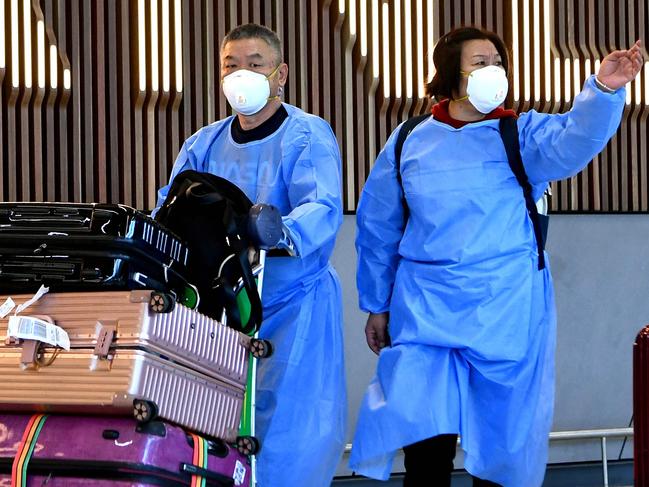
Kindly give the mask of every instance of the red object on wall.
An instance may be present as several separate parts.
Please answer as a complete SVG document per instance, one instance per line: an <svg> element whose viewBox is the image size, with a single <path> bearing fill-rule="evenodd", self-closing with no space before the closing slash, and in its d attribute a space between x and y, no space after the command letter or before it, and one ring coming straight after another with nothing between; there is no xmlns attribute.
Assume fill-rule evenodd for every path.
<svg viewBox="0 0 649 487"><path fill-rule="evenodd" d="M649 487L649 325L647 325L637 335L633 351L633 399L634 421L634 478L636 487Z"/></svg>

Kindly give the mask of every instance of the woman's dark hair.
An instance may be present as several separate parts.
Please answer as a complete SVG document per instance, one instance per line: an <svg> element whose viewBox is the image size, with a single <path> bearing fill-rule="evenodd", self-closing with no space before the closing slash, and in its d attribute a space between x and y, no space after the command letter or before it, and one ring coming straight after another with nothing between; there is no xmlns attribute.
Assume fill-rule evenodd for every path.
<svg viewBox="0 0 649 487"><path fill-rule="evenodd" d="M460 83L460 73L462 46L464 42L472 40L488 40L493 43L501 57L502 65L508 76L510 71L508 50L502 39L496 33L475 27L460 27L449 32L440 38L434 49L433 60L436 72L432 80L426 87L426 94L438 101L447 98L452 98Z"/></svg>

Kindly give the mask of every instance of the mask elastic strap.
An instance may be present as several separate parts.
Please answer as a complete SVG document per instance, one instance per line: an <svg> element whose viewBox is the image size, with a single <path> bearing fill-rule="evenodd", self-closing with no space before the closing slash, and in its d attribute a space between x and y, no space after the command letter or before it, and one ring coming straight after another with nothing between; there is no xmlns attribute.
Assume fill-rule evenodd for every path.
<svg viewBox="0 0 649 487"><path fill-rule="evenodd" d="M270 74L266 76L266 79L269 80L278 70L281 65L281 62Z"/></svg>
<svg viewBox="0 0 649 487"><path fill-rule="evenodd" d="M470 96L466 95L460 98L454 99L452 99L452 100L457 102L465 100L469 98L469 97ZM465 72L461 70L460 69L460 74L467 78L472 74L469 72Z"/></svg>
<svg viewBox="0 0 649 487"><path fill-rule="evenodd" d="M281 62L266 78L268 81L276 73L281 65ZM272 96L267 98L267 102L277 99L277 100L281 100L281 98L279 94L278 95Z"/></svg>

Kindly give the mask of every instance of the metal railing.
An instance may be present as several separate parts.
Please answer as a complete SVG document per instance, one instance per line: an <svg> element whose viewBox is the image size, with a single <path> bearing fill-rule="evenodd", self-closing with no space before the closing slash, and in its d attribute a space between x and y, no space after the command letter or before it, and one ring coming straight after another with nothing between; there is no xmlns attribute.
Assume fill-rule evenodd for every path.
<svg viewBox="0 0 649 487"><path fill-rule="evenodd" d="M633 437L633 427L619 428L608 429L588 430L566 431L550 432L550 441L576 440L589 439L600 439L601 443L602 467L604 487L609 487L608 474L607 442L607 438L612 438Z"/></svg>
<svg viewBox="0 0 649 487"><path fill-rule="evenodd" d="M633 427L626 428L601 429L593 430L558 431L550 433L549 438L550 442L557 441L583 440L594 439L599 439L601 443L602 468L604 487L609 487L608 474L607 441L608 438L614 438L633 437ZM345 445L345 453L349 453L352 447L352 443Z"/></svg>

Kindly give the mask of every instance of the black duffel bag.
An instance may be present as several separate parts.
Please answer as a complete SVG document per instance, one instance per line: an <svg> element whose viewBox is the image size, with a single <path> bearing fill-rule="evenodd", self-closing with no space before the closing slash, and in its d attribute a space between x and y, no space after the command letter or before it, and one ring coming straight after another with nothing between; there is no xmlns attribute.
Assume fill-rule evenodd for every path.
<svg viewBox="0 0 649 487"><path fill-rule="evenodd" d="M225 308L228 326L251 334L259 328L262 318L262 307L249 257L252 244L247 228L249 213L252 203L236 185L225 179L212 174L188 170L176 175L165 200L155 216L156 220L172 231L187 243L189 249L188 278L198 288L200 299L198 311L220 321Z"/></svg>

